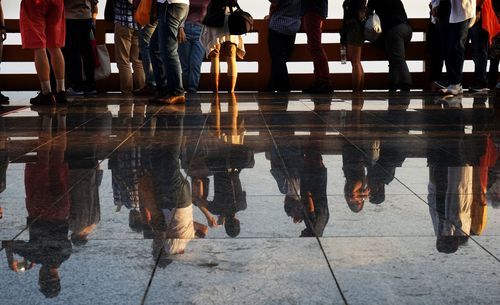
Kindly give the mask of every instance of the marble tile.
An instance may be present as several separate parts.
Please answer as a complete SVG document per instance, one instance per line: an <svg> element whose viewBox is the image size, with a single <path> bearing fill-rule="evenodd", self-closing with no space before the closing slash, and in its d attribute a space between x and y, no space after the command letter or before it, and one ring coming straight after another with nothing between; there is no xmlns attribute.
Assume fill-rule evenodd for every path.
<svg viewBox="0 0 500 305"><path fill-rule="evenodd" d="M494 304L500 302L500 295L498 291L500 264L481 249L469 241L466 245L461 246L456 253L450 254L439 253L436 249L436 239L428 237L394 237L362 238L321 238L322 243L339 282L341 288L350 304Z"/></svg>
<svg viewBox="0 0 500 305"><path fill-rule="evenodd" d="M194 240L188 246L185 254L173 259L172 263L164 268L157 269L145 304L205 304L218 304L222 302L236 304L343 304L325 260L315 240L308 238L303 239L264 239L224 240Z"/></svg>

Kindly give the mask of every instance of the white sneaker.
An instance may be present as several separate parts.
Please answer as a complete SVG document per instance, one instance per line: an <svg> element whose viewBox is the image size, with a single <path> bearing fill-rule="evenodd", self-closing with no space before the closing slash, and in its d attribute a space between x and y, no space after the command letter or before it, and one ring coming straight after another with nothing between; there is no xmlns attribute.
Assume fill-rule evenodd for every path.
<svg viewBox="0 0 500 305"><path fill-rule="evenodd" d="M458 95L463 93L463 88L461 84L453 84L455 85L450 84L447 88L443 89L440 90L441 93L447 95Z"/></svg>

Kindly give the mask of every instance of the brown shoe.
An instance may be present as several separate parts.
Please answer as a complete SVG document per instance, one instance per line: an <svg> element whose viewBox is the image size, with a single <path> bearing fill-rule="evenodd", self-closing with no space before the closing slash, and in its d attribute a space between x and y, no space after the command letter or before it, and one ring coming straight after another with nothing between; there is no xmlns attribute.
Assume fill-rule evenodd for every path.
<svg viewBox="0 0 500 305"><path fill-rule="evenodd" d="M185 102L186 99L184 95L169 95L171 96L166 96L168 97L158 99L161 103L169 105L186 103Z"/></svg>

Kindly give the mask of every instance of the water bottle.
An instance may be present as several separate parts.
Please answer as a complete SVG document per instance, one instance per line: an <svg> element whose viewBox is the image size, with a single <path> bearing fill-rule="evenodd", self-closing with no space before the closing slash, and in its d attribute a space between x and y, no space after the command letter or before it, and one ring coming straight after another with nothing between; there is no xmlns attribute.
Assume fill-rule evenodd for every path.
<svg viewBox="0 0 500 305"><path fill-rule="evenodd" d="M346 47L345 45L341 45L340 50L341 65L342 64L346 64L347 60L347 52Z"/></svg>

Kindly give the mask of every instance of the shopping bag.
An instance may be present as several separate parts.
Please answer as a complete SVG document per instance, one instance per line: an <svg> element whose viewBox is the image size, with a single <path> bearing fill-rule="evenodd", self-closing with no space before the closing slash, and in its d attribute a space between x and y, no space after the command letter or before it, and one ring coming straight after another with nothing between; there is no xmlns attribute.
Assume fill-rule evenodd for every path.
<svg viewBox="0 0 500 305"><path fill-rule="evenodd" d="M111 65L109 53L107 48L105 44L101 44L96 46L96 50L97 58L99 64L97 66L96 64L95 73L95 80L101 80L106 78L110 76L111 72Z"/></svg>
<svg viewBox="0 0 500 305"><path fill-rule="evenodd" d="M369 41L372 42L376 41L381 34L382 33L382 29L380 19L378 15L374 13L373 14L369 16L365 24L364 29L364 38Z"/></svg>

